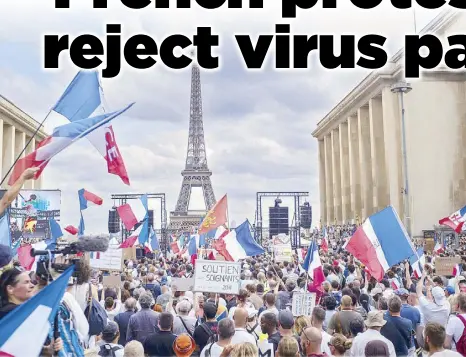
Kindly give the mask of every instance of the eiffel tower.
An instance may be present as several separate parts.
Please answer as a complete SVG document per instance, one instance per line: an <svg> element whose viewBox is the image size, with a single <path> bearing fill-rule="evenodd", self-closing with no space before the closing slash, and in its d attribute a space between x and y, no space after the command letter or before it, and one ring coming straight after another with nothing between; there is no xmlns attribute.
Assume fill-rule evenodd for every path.
<svg viewBox="0 0 466 357"><path fill-rule="evenodd" d="M170 213L170 218L169 231L178 233L190 231L199 225L201 219L214 205L216 201L210 177L213 173L208 169L204 135L201 88L200 71L198 64L194 64L192 68L190 110L189 132L187 152L185 168L181 173L183 178L181 188L176 205L175 210ZM189 211L189 206L192 189L194 187L202 187L206 211Z"/></svg>

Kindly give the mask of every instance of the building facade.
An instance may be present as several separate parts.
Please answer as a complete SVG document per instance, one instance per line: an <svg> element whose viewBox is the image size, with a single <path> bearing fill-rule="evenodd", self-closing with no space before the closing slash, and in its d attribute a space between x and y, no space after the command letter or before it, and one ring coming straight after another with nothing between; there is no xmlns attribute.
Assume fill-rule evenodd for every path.
<svg viewBox="0 0 466 357"><path fill-rule="evenodd" d="M401 122L401 108L399 94L392 93L391 86L403 79L404 53L402 49L391 60L386 68L372 73L361 82L335 107L319 122L313 134L318 141L320 195L321 217L323 224L341 224L360 221L389 205L394 206L401 218L405 216L403 201L404 191ZM411 226L413 238L421 236L423 230L432 229L439 219L449 215L466 204L466 72L437 69L422 73L422 78L411 82L412 91L404 95L405 124L408 177ZM424 29L423 33L434 33L443 39L452 34L466 33L466 14L447 12L437 17Z"/></svg>
<svg viewBox="0 0 466 357"><path fill-rule="evenodd" d="M0 95L0 172L1 180L6 174L26 145L29 140L34 134L40 124L8 100ZM35 150L37 144L48 136L41 128L37 133L21 156L23 157ZM42 177L35 181L28 181L25 185L24 189L38 189L42 188ZM8 176L2 184L1 188L7 188Z"/></svg>

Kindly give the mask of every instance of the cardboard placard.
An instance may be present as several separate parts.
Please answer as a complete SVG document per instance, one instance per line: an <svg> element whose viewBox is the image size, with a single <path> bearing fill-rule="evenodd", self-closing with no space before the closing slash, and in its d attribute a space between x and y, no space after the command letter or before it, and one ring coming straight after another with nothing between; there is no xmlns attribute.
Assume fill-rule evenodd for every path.
<svg viewBox="0 0 466 357"><path fill-rule="evenodd" d="M316 303L316 293L302 293L294 292L292 302L292 310L293 316L311 316Z"/></svg>
<svg viewBox="0 0 466 357"><path fill-rule="evenodd" d="M103 286L107 288L120 288L121 286L121 277L117 275L110 275L106 276L103 276Z"/></svg>
<svg viewBox="0 0 466 357"><path fill-rule="evenodd" d="M194 287L194 292L203 292L218 293L238 295L241 283L240 277L241 271L241 263L236 262L201 260L196 260L195 266Z"/></svg>
<svg viewBox="0 0 466 357"><path fill-rule="evenodd" d="M173 290L182 292L189 291L193 291L194 287L194 278L172 278L171 281L171 286Z"/></svg>
<svg viewBox="0 0 466 357"><path fill-rule="evenodd" d="M436 257L435 260L435 267L436 275L447 276L453 276L453 270L456 264L460 264L461 262L461 257Z"/></svg>
<svg viewBox="0 0 466 357"><path fill-rule="evenodd" d="M132 246L134 247L128 248L122 248L123 254L123 260L136 260L136 247Z"/></svg>
<svg viewBox="0 0 466 357"><path fill-rule="evenodd" d="M293 260L293 252L291 246L291 244L277 244L279 245L274 245L274 259L277 263L286 261L288 262L292 262Z"/></svg>

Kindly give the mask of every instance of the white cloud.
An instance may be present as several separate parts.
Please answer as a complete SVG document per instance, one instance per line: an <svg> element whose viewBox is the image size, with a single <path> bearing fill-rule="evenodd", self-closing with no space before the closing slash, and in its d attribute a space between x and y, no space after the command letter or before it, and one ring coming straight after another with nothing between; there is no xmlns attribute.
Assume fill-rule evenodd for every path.
<svg viewBox="0 0 466 357"><path fill-rule="evenodd" d="M233 41L234 33L273 33L275 23L291 23L293 32L304 34L383 34L389 37L388 47L393 53L401 45L402 35L414 28L412 10L396 11L387 4L375 11L356 10L351 4L335 10L300 10L297 19L289 21L280 18L280 0L267 0L265 10L203 10L197 7L191 10L174 9L162 10L151 7L144 10L129 10L117 1L111 0L111 8L104 10L91 10L91 0L72 0L72 10L57 10L53 8L54 1L18 0L0 5L0 50L0 92L38 120L44 117L77 71L67 61L59 71L41 71L43 33L104 33L106 23L122 23L125 34L144 32L159 40L173 33L193 34L197 26L212 26L214 32L221 34L222 45L217 52L222 58L222 70L202 74L204 110L204 124L209 165L213 172L212 180L217 199L227 191L230 202L230 218L239 224L246 217L254 221L256 191L310 191L310 203L314 206L314 223L318 223L319 209L317 148L311 134L318 120L367 72L363 71L322 71L316 68L297 73L266 70L256 73L246 73ZM132 183L129 189L116 177L107 174L104 161L86 140L68 149L50 163L45 173L46 188L60 188L63 193L63 225L77 224L79 219L77 190L83 187L106 198L104 208L87 218L87 229L93 233L107 230L107 210L114 204L109 199L111 193L138 192L165 192L167 196L167 211L174 209L180 187L187 143L189 112L190 70L176 72L164 70L159 63L152 69L140 72L126 70L119 78L103 81L108 104L113 110L135 100L136 105L113 125ZM418 28L436 13L417 9ZM52 118L45 127L49 130L59 124L59 120Z"/></svg>

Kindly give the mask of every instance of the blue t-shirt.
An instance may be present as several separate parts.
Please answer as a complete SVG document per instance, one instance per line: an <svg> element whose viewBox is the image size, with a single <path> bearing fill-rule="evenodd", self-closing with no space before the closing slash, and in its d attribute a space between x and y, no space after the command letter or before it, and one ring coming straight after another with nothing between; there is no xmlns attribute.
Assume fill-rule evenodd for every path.
<svg viewBox="0 0 466 357"><path fill-rule="evenodd" d="M384 315L384 319L388 322L381 328L381 334L392 342L394 346L395 350L397 356L407 356L409 348L412 347L412 325L411 321L405 318L401 317L392 317L388 312Z"/></svg>

